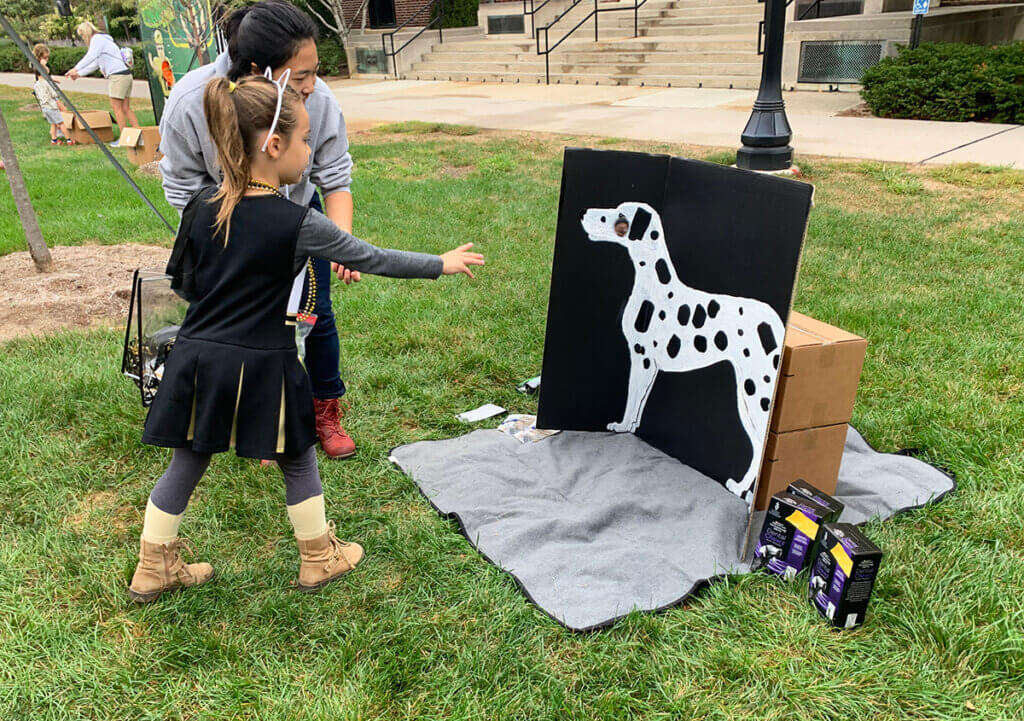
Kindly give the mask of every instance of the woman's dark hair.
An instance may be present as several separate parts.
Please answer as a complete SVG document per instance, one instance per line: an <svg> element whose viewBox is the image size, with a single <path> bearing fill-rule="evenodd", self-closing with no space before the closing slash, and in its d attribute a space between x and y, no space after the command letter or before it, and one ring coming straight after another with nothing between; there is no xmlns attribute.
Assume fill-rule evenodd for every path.
<svg viewBox="0 0 1024 721"><path fill-rule="evenodd" d="M317 26L306 13L285 0L262 0L253 5L239 9L230 16L225 28L231 65L227 76L234 81L251 73L253 63L261 70L281 67L297 52L300 45L308 40L317 41L319 33Z"/></svg>

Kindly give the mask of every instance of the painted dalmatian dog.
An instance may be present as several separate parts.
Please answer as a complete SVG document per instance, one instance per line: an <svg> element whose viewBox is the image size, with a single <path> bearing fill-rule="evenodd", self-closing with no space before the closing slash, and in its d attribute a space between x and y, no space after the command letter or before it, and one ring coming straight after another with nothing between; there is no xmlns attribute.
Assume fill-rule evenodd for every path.
<svg viewBox="0 0 1024 721"><path fill-rule="evenodd" d="M767 304L753 299L706 292L689 287L677 278L667 248L660 216L654 209L644 203L626 202L613 209L588 209L581 215L581 223L591 241L616 243L625 247L635 268L635 281L623 315L622 330L630 351L630 370L627 403L621 422L608 424L609 431L634 432L640 424L649 395L659 372L685 372L705 368L721 361L728 361L735 371L737 412L752 447L752 462L740 480L726 479L725 488L751 503L768 425L770 408L785 329L780 316Z"/></svg>

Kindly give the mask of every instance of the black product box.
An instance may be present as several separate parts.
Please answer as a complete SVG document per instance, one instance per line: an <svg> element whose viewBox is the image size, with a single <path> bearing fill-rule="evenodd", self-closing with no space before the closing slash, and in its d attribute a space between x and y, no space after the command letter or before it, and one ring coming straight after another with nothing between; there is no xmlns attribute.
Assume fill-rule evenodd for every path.
<svg viewBox="0 0 1024 721"><path fill-rule="evenodd" d="M840 501L818 489L809 483L803 480L797 480L789 484L786 492L788 493L809 498L830 511L829 515L823 519L823 523L834 523L839 521L841 514L845 507Z"/></svg>
<svg viewBox="0 0 1024 721"><path fill-rule="evenodd" d="M833 523L824 525L816 556L812 562L809 583L809 600L832 625L841 628L852 628L864 622L873 586L883 553L856 526L843 523Z"/></svg>
<svg viewBox="0 0 1024 721"><path fill-rule="evenodd" d="M808 565L824 519L831 513L829 509L806 497L788 493L777 493L770 500L755 552L753 567L782 576L787 579L791 578Z"/></svg>

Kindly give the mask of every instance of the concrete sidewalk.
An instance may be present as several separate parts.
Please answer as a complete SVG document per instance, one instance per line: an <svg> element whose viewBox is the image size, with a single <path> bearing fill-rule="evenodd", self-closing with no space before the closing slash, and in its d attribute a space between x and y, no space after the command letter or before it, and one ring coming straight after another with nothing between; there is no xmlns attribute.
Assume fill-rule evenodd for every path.
<svg viewBox="0 0 1024 721"><path fill-rule="evenodd" d="M83 77L73 82L62 76L55 76L64 92L71 93L88 93L106 96L108 91L108 80L101 77ZM0 73L0 85L5 85L24 88L30 88L34 86L35 79L33 74L11 73ZM148 102L150 97L148 82L143 80L134 80L131 98L136 99L144 99Z"/></svg>
<svg viewBox="0 0 1024 721"><path fill-rule="evenodd" d="M736 148L756 94L752 91L704 89L558 85L522 85L429 81L371 81L356 79L330 83L349 122L416 120L474 125L479 127L627 138ZM794 134L792 144L798 155L817 155L915 163L975 163L1024 167L1024 126L983 123L955 123L887 119L836 115L860 104L859 95L852 93L818 93L804 91L786 93L787 113Z"/></svg>
<svg viewBox="0 0 1024 721"><path fill-rule="evenodd" d="M375 123L414 120L474 125L485 128L613 137L736 148L756 94L752 91L711 89L482 83L353 79L330 81L351 128ZM794 135L792 144L797 154L870 159L894 162L941 164L970 162L1024 168L1024 126L882 119L839 115L861 103L856 93L820 93L803 91L786 93L787 113ZM62 82L64 90L106 94L106 81L101 77ZM32 87L32 75L0 74L0 84ZM134 82L133 98L148 98L148 85L143 81Z"/></svg>

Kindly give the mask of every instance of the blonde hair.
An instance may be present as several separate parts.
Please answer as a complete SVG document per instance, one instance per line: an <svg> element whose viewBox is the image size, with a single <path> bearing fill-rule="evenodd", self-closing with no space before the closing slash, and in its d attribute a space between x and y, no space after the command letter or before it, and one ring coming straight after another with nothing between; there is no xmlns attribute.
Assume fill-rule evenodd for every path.
<svg viewBox="0 0 1024 721"><path fill-rule="evenodd" d="M80 36L82 40L88 44L90 41L92 36L100 32L98 28L90 21L84 21L78 25L75 32Z"/></svg>
<svg viewBox="0 0 1024 721"><path fill-rule="evenodd" d="M50 50L47 45L43 43L39 43L33 46L33 54L36 59L41 61L43 57L50 55Z"/></svg>
<svg viewBox="0 0 1024 721"><path fill-rule="evenodd" d="M204 93L203 106L209 132L216 148L218 165L222 175L222 183L210 203L220 202L214 227L216 233L223 231L226 242L230 227L230 218L245 192L250 179L251 157L261 151L257 139L261 131L269 130L277 107L278 89L276 85L262 76L252 75L233 83L225 77L215 77L207 83ZM286 85L276 132L285 137L290 136L298 122L297 110L302 104L300 96L290 87Z"/></svg>

